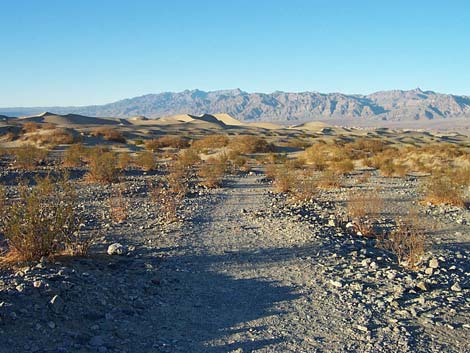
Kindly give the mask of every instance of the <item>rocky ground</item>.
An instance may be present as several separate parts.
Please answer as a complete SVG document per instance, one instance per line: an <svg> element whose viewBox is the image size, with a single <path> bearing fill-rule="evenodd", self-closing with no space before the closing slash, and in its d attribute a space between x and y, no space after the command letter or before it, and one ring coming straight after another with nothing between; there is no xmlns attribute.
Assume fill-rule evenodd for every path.
<svg viewBox="0 0 470 353"><path fill-rule="evenodd" d="M146 190L147 180L156 176L135 175L126 177L129 216L125 222L115 223L108 218L104 200L110 195L112 189L83 183L80 194L85 221L84 231L99 233L98 240L90 257L39 262L23 268L0 271L0 352L342 352L467 352L470 348L467 338L470 330L469 264L468 211L422 207L421 213L443 225L422 269L412 273L399 267L392 255L374 246L374 242L348 233L338 223L343 191L322 195L322 201L299 205L286 204L284 196L272 194L270 184L261 181L261 175L229 178L223 188L209 191L194 188L181 209L182 222L166 225L160 220ZM409 195L406 188L415 189L414 180L401 182L403 195ZM118 242L122 247L114 246L114 255L107 254L108 246Z"/></svg>

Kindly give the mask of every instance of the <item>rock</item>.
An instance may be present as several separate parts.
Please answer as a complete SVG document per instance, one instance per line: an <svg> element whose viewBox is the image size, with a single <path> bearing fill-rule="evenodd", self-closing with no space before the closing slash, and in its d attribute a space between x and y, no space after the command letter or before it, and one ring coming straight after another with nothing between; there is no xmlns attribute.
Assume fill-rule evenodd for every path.
<svg viewBox="0 0 470 353"><path fill-rule="evenodd" d="M369 330L366 326L360 325L355 326L357 327L357 329L363 332L368 332Z"/></svg>
<svg viewBox="0 0 470 353"><path fill-rule="evenodd" d="M19 293L23 293L25 290L25 286L24 284L20 284L15 287L15 288Z"/></svg>
<svg viewBox="0 0 470 353"><path fill-rule="evenodd" d="M425 274L428 275L432 275L434 271L433 268L429 267L425 269Z"/></svg>
<svg viewBox="0 0 470 353"><path fill-rule="evenodd" d="M462 290L460 284L459 286L459 282L458 284L457 282L453 284L450 289L453 291L458 292L460 292Z"/></svg>
<svg viewBox="0 0 470 353"><path fill-rule="evenodd" d="M61 297L59 295L55 295L50 301L49 303L51 308L53 312L58 313L62 312L64 308L65 304Z"/></svg>
<svg viewBox="0 0 470 353"><path fill-rule="evenodd" d="M418 288L422 291L427 291L428 289L427 285L424 281L420 281L416 286Z"/></svg>
<svg viewBox="0 0 470 353"><path fill-rule="evenodd" d="M40 288L44 286L44 282L40 280L37 280L33 282L33 287L36 288Z"/></svg>
<svg viewBox="0 0 470 353"><path fill-rule="evenodd" d="M439 268L439 263L437 259L434 258L430 260L429 263L428 267L432 269L436 269Z"/></svg>
<svg viewBox="0 0 470 353"><path fill-rule="evenodd" d="M109 246L107 250L108 255L124 255L126 251L125 247L122 244L118 243L114 243L110 245Z"/></svg>
<svg viewBox="0 0 470 353"><path fill-rule="evenodd" d="M330 280L330 283L333 287L340 288L343 286L341 282L340 281Z"/></svg>

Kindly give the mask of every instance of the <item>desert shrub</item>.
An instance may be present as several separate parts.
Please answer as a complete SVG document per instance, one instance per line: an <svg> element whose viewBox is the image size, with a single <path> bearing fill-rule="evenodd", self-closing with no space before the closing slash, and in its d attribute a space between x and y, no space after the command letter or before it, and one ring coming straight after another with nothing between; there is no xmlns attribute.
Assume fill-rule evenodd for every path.
<svg viewBox="0 0 470 353"><path fill-rule="evenodd" d="M189 170L183 165L176 161L169 166L169 172L166 178L169 190L175 194L179 194L186 195L188 188L188 181L189 177L188 176Z"/></svg>
<svg viewBox="0 0 470 353"><path fill-rule="evenodd" d="M151 151L140 151L136 156L135 160L134 158L134 163L143 170L146 171L150 171L155 169L156 167L156 159L155 154Z"/></svg>
<svg viewBox="0 0 470 353"><path fill-rule="evenodd" d="M145 142L141 139L135 139L134 142L135 145L138 146L145 144L143 143Z"/></svg>
<svg viewBox="0 0 470 353"><path fill-rule="evenodd" d="M220 158L211 157L204 162L200 168L198 172L198 176L202 179L200 184L210 188L214 188L220 186L222 182L227 166L226 161Z"/></svg>
<svg viewBox="0 0 470 353"><path fill-rule="evenodd" d="M344 175L354 170L354 166L353 162L349 159L342 159L344 160L336 161L332 162L329 166L330 170L337 174Z"/></svg>
<svg viewBox="0 0 470 353"><path fill-rule="evenodd" d="M90 240L83 238L79 235L80 220L76 212L77 206L77 196L73 184L65 178L56 180L50 179L39 182L37 186L31 188L22 183L19 188L19 198L15 200L6 206L0 218L0 227L8 245L8 252L7 257L19 261L33 261L38 260L43 256L50 256L65 252L75 255L82 255L86 253L90 244ZM49 184L46 188L45 184Z"/></svg>
<svg viewBox="0 0 470 353"><path fill-rule="evenodd" d="M44 123L41 125L42 129L47 130L52 130L56 129L56 125L52 123Z"/></svg>
<svg viewBox="0 0 470 353"><path fill-rule="evenodd" d="M113 189L112 195L108 198L108 205L111 219L117 223L121 223L125 221L128 217L128 203L125 199L123 195L123 190L120 186Z"/></svg>
<svg viewBox="0 0 470 353"><path fill-rule="evenodd" d="M121 132L115 129L109 127L103 126L105 127L100 127L93 130L91 134L94 136L99 137L100 135L104 139L108 141L116 142L121 143L126 143L126 139L125 138Z"/></svg>
<svg viewBox="0 0 470 353"><path fill-rule="evenodd" d="M470 167L466 166L468 167L459 168L455 168L452 172L448 172L449 176L454 182L456 185L463 186L469 186L470 184Z"/></svg>
<svg viewBox="0 0 470 353"><path fill-rule="evenodd" d="M317 184L319 188L326 189L331 189L340 188L342 184L342 176L335 173L331 171L327 170L328 171L321 172L317 180L318 184Z"/></svg>
<svg viewBox="0 0 470 353"><path fill-rule="evenodd" d="M347 202L347 211L349 219L352 221L356 228L363 236L370 237L374 237L379 234L375 234L373 225L377 220L383 210L384 206L383 200L380 196L379 190L369 190L367 191L359 191L352 194Z"/></svg>
<svg viewBox="0 0 470 353"><path fill-rule="evenodd" d="M411 269L416 269L417 266L421 261L425 253L427 237L425 232L423 229L408 221L403 221L398 223L397 229L379 239L378 246L390 251L397 256L398 263L402 266Z"/></svg>
<svg viewBox="0 0 470 353"><path fill-rule="evenodd" d="M32 145L24 145L14 149L15 165L20 168L28 170L34 169L37 165L47 157L48 151L44 149L41 149Z"/></svg>
<svg viewBox="0 0 470 353"><path fill-rule="evenodd" d="M67 129L55 129L49 133L45 134L42 135L41 143L45 143L57 145L60 144L72 144L76 142L77 142L77 140L74 135L73 132Z"/></svg>
<svg viewBox="0 0 470 353"><path fill-rule="evenodd" d="M463 191L458 183L452 179L445 175L438 175L436 176L432 176L424 185L424 201L429 202L433 204L444 204L453 205L459 207L463 207L465 204L464 196L463 195Z"/></svg>
<svg viewBox="0 0 470 353"><path fill-rule="evenodd" d="M293 172L284 164L285 165L278 165L276 168L274 176L274 187L276 192L287 192L291 191L294 185L295 179Z"/></svg>
<svg viewBox="0 0 470 353"><path fill-rule="evenodd" d="M312 144L312 143L303 139L299 138L291 138L287 141L286 146L288 147L301 149L305 149L311 146Z"/></svg>
<svg viewBox="0 0 470 353"><path fill-rule="evenodd" d="M194 166L199 163L201 159L197 151L191 148L190 148L182 150L177 157L177 161L182 167L186 168L190 168Z"/></svg>
<svg viewBox="0 0 470 353"><path fill-rule="evenodd" d="M229 140L228 136L224 135L210 135L198 140L194 141L191 146L193 148L198 151L221 148L227 146L229 142Z"/></svg>
<svg viewBox="0 0 470 353"><path fill-rule="evenodd" d="M315 199L318 195L318 179L314 177L311 173L303 171L305 172L298 172L295 179L294 185L291 187L292 199L295 202L308 202Z"/></svg>
<svg viewBox="0 0 470 353"><path fill-rule="evenodd" d="M170 136L166 135L159 138L145 141L145 148L151 151L156 151L157 149L169 147L181 149L189 147L189 143L186 138L179 136Z"/></svg>
<svg viewBox="0 0 470 353"><path fill-rule="evenodd" d="M22 132L25 133L29 133L34 132L40 129L41 128L41 124L34 122L26 122L22 124Z"/></svg>
<svg viewBox="0 0 470 353"><path fill-rule="evenodd" d="M115 153L111 151L105 150L99 147L95 147L90 150L88 154L89 162L89 172L87 175L87 179L94 182L105 183L111 183L117 181L118 179L117 157Z"/></svg>
<svg viewBox="0 0 470 353"><path fill-rule="evenodd" d="M229 148L242 154L259 153L265 153L274 151L274 146L267 142L265 138L259 136L245 135L240 135L232 138L228 145Z"/></svg>
<svg viewBox="0 0 470 353"><path fill-rule="evenodd" d="M85 149L83 145L81 144L72 144L68 149L64 151L62 161L63 166L66 167L77 167L81 166L83 157L85 156Z"/></svg>
<svg viewBox="0 0 470 353"><path fill-rule="evenodd" d="M118 156L118 160L117 165L118 163L118 168L122 171L123 171L128 168L131 163L132 159L130 154L127 152L120 152Z"/></svg>
<svg viewBox="0 0 470 353"><path fill-rule="evenodd" d="M178 209L185 195L181 193L176 193L165 187L164 182L160 182L150 187L150 191L151 199L154 204L157 208L157 212L160 217L166 222L176 222L179 218L178 213Z"/></svg>
<svg viewBox="0 0 470 353"><path fill-rule="evenodd" d="M249 172L251 168L250 167L248 163L248 158L244 156L236 154L229 157L231 167L233 172Z"/></svg>

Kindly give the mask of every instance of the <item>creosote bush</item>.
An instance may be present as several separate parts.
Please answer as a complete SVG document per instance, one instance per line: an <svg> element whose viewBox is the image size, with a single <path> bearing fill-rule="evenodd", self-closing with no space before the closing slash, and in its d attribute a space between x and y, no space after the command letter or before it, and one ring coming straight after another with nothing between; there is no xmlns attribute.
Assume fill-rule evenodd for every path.
<svg viewBox="0 0 470 353"><path fill-rule="evenodd" d="M77 195L73 185L65 176L59 179L48 178L41 180L36 178L36 187L29 187L25 184L19 185L19 197L6 205L3 210L0 220L1 231L8 243L8 252L3 261L35 261L44 256L52 256L65 253L73 255L85 255L92 240L80 236L79 230L80 220L77 214Z"/></svg>
<svg viewBox="0 0 470 353"><path fill-rule="evenodd" d="M229 140L228 136L224 135L209 135L199 140L195 140L192 144L191 147L196 150L199 151L206 151L206 150L222 148L228 145L229 141Z"/></svg>
<svg viewBox="0 0 470 353"><path fill-rule="evenodd" d="M146 171L151 171L155 169L156 167L156 158L154 152L150 151L140 151L136 156L134 160L134 163L143 170Z"/></svg>
<svg viewBox="0 0 470 353"><path fill-rule="evenodd" d="M355 226L357 231L361 233L363 236L370 237L375 237L379 234L375 234L373 226L374 222L377 221L383 210L384 206L383 200L380 196L379 190L369 190L365 191L359 191L352 194L347 202L347 210L348 216Z"/></svg>
<svg viewBox="0 0 470 353"><path fill-rule="evenodd" d="M24 145L19 147L15 148L13 152L15 157L15 165L21 169L30 170L34 169L41 161L44 161L48 154L48 151L44 149L41 149L32 145Z"/></svg>
<svg viewBox="0 0 470 353"><path fill-rule="evenodd" d="M69 147L64 151L62 159L62 165L65 167L77 167L81 166L83 162L83 158L86 157L86 151L84 146L83 145L78 143L79 144L74 144Z"/></svg>
<svg viewBox="0 0 470 353"><path fill-rule="evenodd" d="M228 145L229 148L242 154L261 153L265 153L274 151L274 146L267 142L265 138L259 136L247 135L240 135L232 138Z"/></svg>
<svg viewBox="0 0 470 353"><path fill-rule="evenodd" d="M446 204L455 206L460 207L464 207L465 203L462 187L454 180L445 175L441 175L439 176L433 176L425 183L424 188L424 194L425 192L424 201L429 202L433 204Z"/></svg>
<svg viewBox="0 0 470 353"><path fill-rule="evenodd" d="M121 143L126 143L126 139L125 138L121 132L112 128L104 126L105 127L100 127L92 131L92 135L97 137L101 136L104 139L108 141L116 142Z"/></svg>
<svg viewBox="0 0 470 353"><path fill-rule="evenodd" d="M89 172L87 175L87 179L93 182L105 183L109 183L116 182L118 178L119 171L117 165L117 158L116 153L112 152L105 148L99 147L95 147L90 150L88 154L89 166Z"/></svg>
<svg viewBox="0 0 470 353"><path fill-rule="evenodd" d="M398 263L402 266L412 270L415 270L423 258L425 253L427 237L425 231L411 222L407 221L402 221L398 223L397 228L390 233L378 239L378 246L390 251L397 256Z"/></svg>
<svg viewBox="0 0 470 353"><path fill-rule="evenodd" d="M198 172L198 176L202 179L200 184L209 188L215 188L221 185L224 175L227 169L227 161L224 157L220 158L211 157L206 160L201 166Z"/></svg>
<svg viewBox="0 0 470 353"><path fill-rule="evenodd" d="M113 189L112 195L108 198L108 203L110 214L112 220L117 223L122 223L127 219L128 215L128 204L123 195L123 188L119 186Z"/></svg>
<svg viewBox="0 0 470 353"><path fill-rule="evenodd" d="M171 136L167 135L158 138L145 141L145 148L151 151L155 151L159 149L168 147L180 149L189 147L189 143L187 139L183 137L179 136Z"/></svg>

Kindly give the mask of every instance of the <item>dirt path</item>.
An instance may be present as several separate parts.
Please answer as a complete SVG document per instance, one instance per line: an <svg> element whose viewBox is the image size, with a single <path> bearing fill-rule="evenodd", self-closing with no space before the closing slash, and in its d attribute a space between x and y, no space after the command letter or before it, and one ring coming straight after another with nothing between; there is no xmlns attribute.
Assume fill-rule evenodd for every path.
<svg viewBox="0 0 470 353"><path fill-rule="evenodd" d="M362 332L361 328L370 325L367 308L342 302L338 296L330 292L324 276L324 267L315 261L315 256L322 251L323 244L314 238L315 230L311 225L284 219L274 220L253 218L251 211L265 209L267 200L266 187L257 183L254 177L238 179L228 188L219 191L216 200L199 214L192 229L187 229L180 248L174 250L161 269L161 276L166 279L162 285L160 315L157 334L162 340L160 348L169 352L282 352L407 351L407 340L400 342L401 336L397 335L395 343L377 333L374 338L370 332Z"/></svg>

